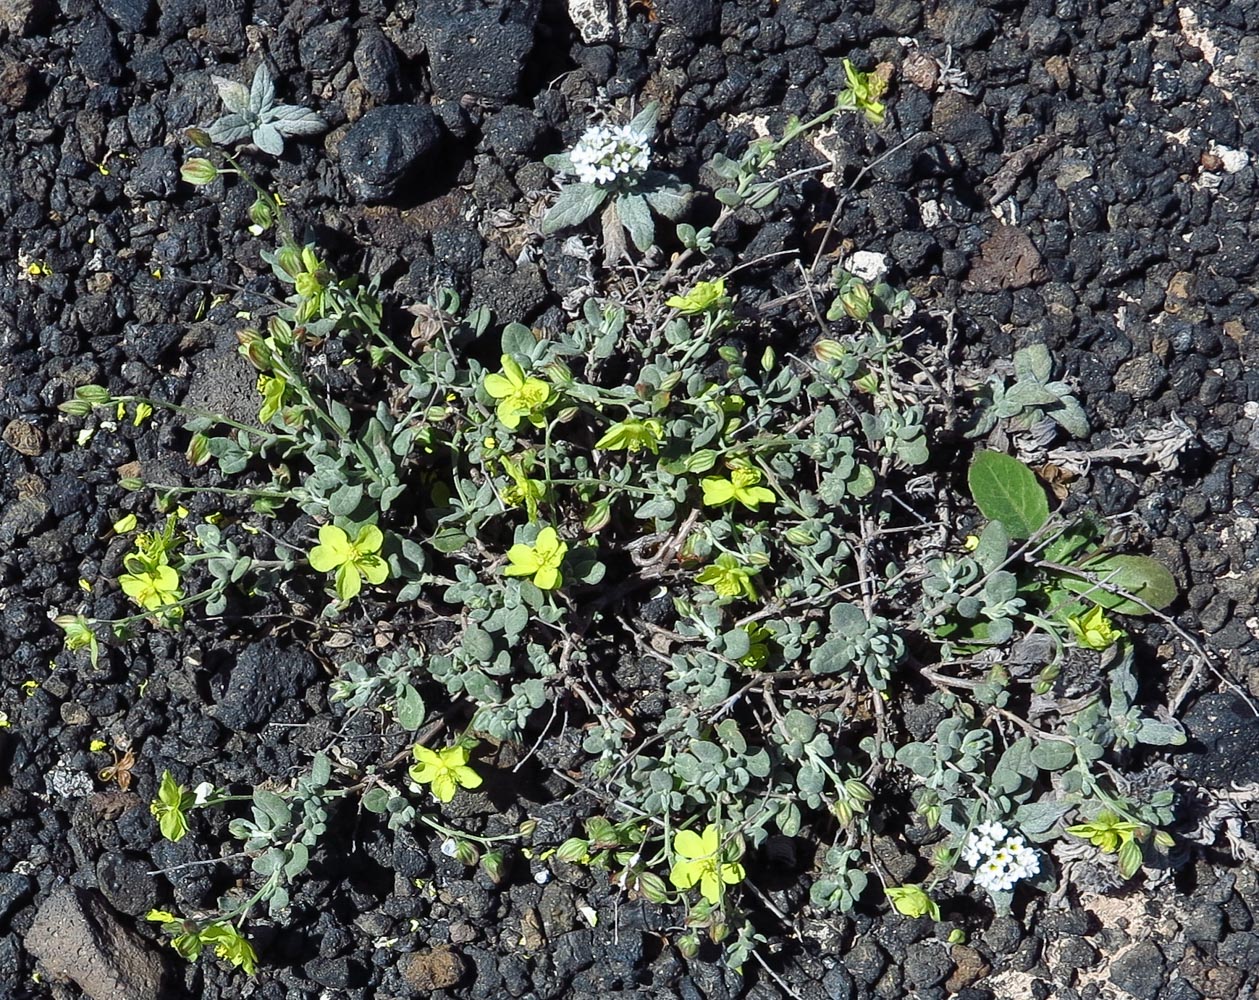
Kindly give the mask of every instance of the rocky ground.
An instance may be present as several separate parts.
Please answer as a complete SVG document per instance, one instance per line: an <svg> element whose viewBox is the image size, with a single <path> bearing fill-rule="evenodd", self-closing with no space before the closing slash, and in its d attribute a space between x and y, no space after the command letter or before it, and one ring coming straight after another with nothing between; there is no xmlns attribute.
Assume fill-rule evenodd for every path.
<svg viewBox="0 0 1259 1000"><path fill-rule="evenodd" d="M0 731L0 997L577 997L1020 998L1249 998L1259 982L1254 820L1259 794L1259 726L1242 696L1259 696L1259 211L1259 4L1249 0L958 2L875 0L402 1L0 0L0 704L9 725ZM180 181L186 129L221 113L211 72L243 79L265 58L285 99L320 111L332 126L324 137L290 143L267 178L343 267L379 276L399 303L418 301L439 281L493 307L497 320L562 325L561 298L580 281L536 222L551 179L540 159L573 143L596 108L631 97L663 105L657 165L687 178L761 116L819 113L844 88L843 60L896 67L883 128L840 130L830 150L847 180L869 165L838 221L837 236L890 259L894 279L955 333L953 361L979 368L1029 342L1046 342L1075 385L1095 432L1057 458L1086 472L1071 495L1126 527L1174 571L1183 599L1142 635L1167 675L1149 680L1186 722L1193 752L1168 755L1170 780L1200 806L1209 835L1185 839L1176 866L1080 896L1021 895L1012 916L997 916L960 897L935 923L867 905L844 917L817 916L774 889L792 920L765 923L764 963L735 976L713 951L687 961L670 945L667 911L623 898L605 876L577 866L521 860L501 886L441 853L439 840L344 820L294 900L295 925L251 928L262 960L253 980L211 961L183 964L142 916L171 898L211 902L221 890L193 844L160 840L147 805L164 767L207 767L246 786L290 771L330 731L325 674L297 628L265 617L154 632L105 653L95 669L65 650L48 611L79 608L87 579L96 617L123 612L113 521L133 504L117 485L120 469L178 467L185 441L175 426L125 426L83 442L57 406L87 382L250 416L257 409L253 373L235 359L236 289L265 270L244 216L253 193L238 183L209 196ZM567 837L574 807L550 772L572 751L559 744L449 814L473 824L531 816ZM808 245L815 218L787 208L745 235L752 255ZM125 735L136 754L133 782L102 782L91 740ZM1191 661L1173 625L1200 643L1205 656Z"/></svg>

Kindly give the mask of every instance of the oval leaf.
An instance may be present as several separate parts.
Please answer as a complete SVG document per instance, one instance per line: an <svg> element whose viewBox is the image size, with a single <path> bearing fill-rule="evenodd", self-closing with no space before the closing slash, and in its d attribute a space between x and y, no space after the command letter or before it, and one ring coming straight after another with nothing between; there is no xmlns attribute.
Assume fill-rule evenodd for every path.
<svg viewBox="0 0 1259 1000"><path fill-rule="evenodd" d="M1171 604L1179 594L1172 573L1163 564L1152 558L1138 555L1114 554L1089 562L1082 568L1107 589L1084 578L1064 575L1060 582L1064 588L1078 594L1086 595L1088 599L1110 611L1131 616L1149 615L1149 607L1159 611ZM1138 598L1140 602L1129 598Z"/></svg>
<svg viewBox="0 0 1259 1000"><path fill-rule="evenodd" d="M976 456L970 467L968 481L976 505L988 520L1001 522L1013 539L1028 539L1047 521L1049 513L1046 495L1035 475L1026 465L1014 458L997 452L983 451Z"/></svg>

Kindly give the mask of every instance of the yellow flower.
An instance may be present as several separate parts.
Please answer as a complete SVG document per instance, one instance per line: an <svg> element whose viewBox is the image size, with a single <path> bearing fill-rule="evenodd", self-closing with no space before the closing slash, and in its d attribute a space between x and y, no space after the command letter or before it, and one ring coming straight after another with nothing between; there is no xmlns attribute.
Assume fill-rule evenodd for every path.
<svg viewBox="0 0 1259 1000"><path fill-rule="evenodd" d="M418 784L429 785L435 797L442 802L449 802L454 796L458 787L473 789L481 785L483 779L472 767L468 766L469 750L463 746L453 746L437 751L418 744L413 747L413 755L417 763L409 769L409 776Z"/></svg>
<svg viewBox="0 0 1259 1000"><path fill-rule="evenodd" d="M133 571L120 577L119 581L123 592L144 609L150 611L178 602L183 596L179 586L179 577L177 571L168 564L162 564L146 570L137 566Z"/></svg>
<svg viewBox="0 0 1259 1000"><path fill-rule="evenodd" d="M745 597L750 600L757 599L757 592L751 580L756 571L748 568L735 555L723 551L713 563L703 569L696 577L697 582L710 585L719 596L724 598Z"/></svg>
<svg viewBox="0 0 1259 1000"><path fill-rule="evenodd" d="M699 884L702 897L712 903L719 903L724 884L735 884L745 879L745 871L742 865L736 862L723 862L720 855L720 833L715 825L709 824L701 835L688 829L675 834L673 845L674 852L677 857L670 873L670 880L675 887L684 890Z"/></svg>
<svg viewBox="0 0 1259 1000"><path fill-rule="evenodd" d="M502 498L505 504L512 507L524 504L530 522L536 521L538 517L539 502L545 499L547 494L546 482L530 478L528 474L534 462L532 452L527 452L518 461L505 454L500 460L507 475L511 477L512 482L502 490Z"/></svg>
<svg viewBox="0 0 1259 1000"><path fill-rule="evenodd" d="M518 543L510 548L507 555L510 564L504 571L504 575L514 577L532 577L535 585L543 590L552 590L562 586L563 579L560 570L568 545L560 539L553 528L547 527L540 531L533 545Z"/></svg>
<svg viewBox="0 0 1259 1000"><path fill-rule="evenodd" d="M1081 646L1098 651L1105 651L1126 635L1122 630L1113 627L1101 606L1094 606L1091 610L1081 616L1068 616L1067 623Z"/></svg>
<svg viewBox="0 0 1259 1000"><path fill-rule="evenodd" d="M375 525L367 524L361 527L355 539L351 541L344 530L334 525L323 525L319 531L319 543L309 553L309 563L316 572L336 571L334 586L339 600L350 600L360 592L364 576L372 585L379 585L387 579L389 574L388 566L378 554L383 544L383 534Z"/></svg>
<svg viewBox="0 0 1259 1000"><path fill-rule="evenodd" d="M685 315L694 315L718 308L730 306L731 300L726 294L725 283L723 277L713 281L700 281L684 295L670 297L666 302L666 306L676 310Z"/></svg>
<svg viewBox="0 0 1259 1000"><path fill-rule="evenodd" d="M889 900L897 911L906 916L913 918L929 916L934 920L940 920L940 911L938 905L919 885L905 885L903 886L886 886L885 892Z"/></svg>
<svg viewBox="0 0 1259 1000"><path fill-rule="evenodd" d="M718 476L704 478L701 482L703 489L703 504L710 506L724 506L736 501L755 511L762 502L774 502L776 498L773 492L767 488L758 485L762 478L761 472L750 467L742 466L732 469L728 479Z"/></svg>
<svg viewBox="0 0 1259 1000"><path fill-rule="evenodd" d="M550 385L539 379L525 376L523 370L517 362L507 354L501 357L503 374L493 373L486 375L483 384L486 391L491 397L499 401L496 412L498 418L508 429L515 430L523 419L527 419L534 427L542 427L545 423L543 412L551 396Z"/></svg>
<svg viewBox="0 0 1259 1000"><path fill-rule="evenodd" d="M644 419L629 418L612 425L595 444L595 449L608 450L627 450L631 452L637 452L644 449L656 454L664 435L663 423L657 418Z"/></svg>

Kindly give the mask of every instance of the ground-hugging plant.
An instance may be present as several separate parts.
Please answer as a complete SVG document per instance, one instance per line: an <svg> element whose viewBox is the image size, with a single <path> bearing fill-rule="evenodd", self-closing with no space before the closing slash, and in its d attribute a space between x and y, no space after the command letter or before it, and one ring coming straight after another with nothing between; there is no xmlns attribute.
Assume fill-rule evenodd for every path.
<svg viewBox="0 0 1259 1000"><path fill-rule="evenodd" d="M474 741L519 740L563 699L585 727L583 784L607 809L564 843L529 848L609 868L621 890L686 908L682 953L695 953L701 933L725 944L731 963L742 966L759 941L744 905L770 835L808 836L817 847L809 898L818 910L851 910L880 882L901 913L935 913L932 892L962 861L1000 908L1024 881L1051 886L1053 841L1074 835L1115 853L1123 873L1165 842L1173 800L1124 787L1118 767L1136 745L1169 746L1183 738L1175 722L1140 710L1133 647L1106 616L1159 608L1175 597L1156 562L1102 550L1092 521L1056 519L1034 474L1010 456L981 452L968 481L984 525L945 521L921 499L924 476L948 488L949 462L933 462L932 444L947 403L932 382L912 378L913 303L888 287L864 288L839 275L834 310L811 344L781 342L739 297L757 262L724 274L708 260L733 213L769 209L790 182L772 173L776 155L834 111L711 163L721 210L710 226L679 225L680 252L631 296L593 295L563 332L493 324L487 309L467 310L449 289L416 306L408 350L391 337L376 284L339 276L313 245L300 244L278 198L268 194L281 244L267 259L288 298L240 332L241 351L259 371L260 414L251 424L84 386L64 409L89 420L98 409L143 403L184 417L191 464L216 467L230 514L176 516L127 566L141 615L173 628L203 602L210 614L283 590L281 582L302 576L327 599L320 616L329 624L387 611L401 622L422 601L427 627L381 651L348 653L332 689L337 712L386 711L404 752L359 769L317 754L307 774L288 784L200 796L164 779L153 807L164 833L186 836L192 810L251 806L229 824L252 868L253 887L182 931L183 953L199 952L207 928L285 917L291 881L300 877L340 798L353 795L389 829L426 824L456 856L500 879L513 843L530 839L533 827L474 836L431 813L483 783ZM916 839L922 883L898 885L871 854L872 813L911 809L931 833ZM634 691L609 684L597 658L611 645L656 670L664 708L645 728L635 722ZM593 184L621 184L642 158L611 132L575 160ZM1063 708L1062 663L1085 657L1106 677ZM467 731L443 748L421 738L432 704ZM895 695L929 701L934 721L913 733ZM65 614L67 641L88 649L99 622ZM167 504L204 484L127 484L154 489Z"/></svg>

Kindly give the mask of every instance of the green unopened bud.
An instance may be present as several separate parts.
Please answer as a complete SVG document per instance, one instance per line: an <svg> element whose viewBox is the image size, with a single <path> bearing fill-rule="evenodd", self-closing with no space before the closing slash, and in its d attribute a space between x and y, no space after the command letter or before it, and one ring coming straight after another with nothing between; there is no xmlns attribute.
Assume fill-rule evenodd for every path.
<svg viewBox="0 0 1259 1000"><path fill-rule="evenodd" d="M209 439L206 434L199 432L192 435L186 451L186 460L195 467L203 465L210 459Z"/></svg>
<svg viewBox="0 0 1259 1000"><path fill-rule="evenodd" d="M537 829L538 823L536 819L530 818L521 822L518 828L518 832L522 838L527 839L531 838Z"/></svg>
<svg viewBox="0 0 1259 1000"><path fill-rule="evenodd" d="M75 390L75 398L95 405L105 405L112 401L112 396L106 388L98 385L87 385L79 387Z"/></svg>
<svg viewBox="0 0 1259 1000"><path fill-rule="evenodd" d="M842 290L840 294L840 301L845 313L853 319L859 322L867 319L873 310L873 300L868 286L863 282L857 281Z"/></svg>
<svg viewBox="0 0 1259 1000"><path fill-rule="evenodd" d="M294 334L293 327L281 317L274 315L268 319L267 330L269 336L278 347L290 346L294 340Z"/></svg>
<svg viewBox="0 0 1259 1000"><path fill-rule="evenodd" d="M686 457L684 461L684 466L687 472L698 474L706 472L712 469L716 463L717 453L711 449L701 449Z"/></svg>
<svg viewBox="0 0 1259 1000"><path fill-rule="evenodd" d="M93 411L94 407L88 402L81 400L69 400L58 405L58 411L75 416L87 416Z"/></svg>
<svg viewBox="0 0 1259 1000"><path fill-rule="evenodd" d="M240 353L247 358L256 369L262 372L271 372L274 362L272 355L265 342L257 330L247 328L238 332L237 337L240 347Z"/></svg>
<svg viewBox="0 0 1259 1000"><path fill-rule="evenodd" d="M480 859L480 853L476 845L469 841L463 840L459 840L455 846L454 857L466 866L471 867L475 867Z"/></svg>
<svg viewBox="0 0 1259 1000"><path fill-rule="evenodd" d="M835 363L843 360L847 353L846 348L837 341L830 339L820 339L813 344L811 349L814 355L818 360L829 363Z"/></svg>
<svg viewBox="0 0 1259 1000"><path fill-rule="evenodd" d="M637 889L642 896L651 902L659 904L665 903L669 897L669 891L663 879L651 872L642 872L637 877Z"/></svg>
<svg viewBox="0 0 1259 1000"><path fill-rule="evenodd" d="M145 487L144 481L136 477L124 477L119 480L119 486L124 490L130 492L137 492Z"/></svg>
<svg viewBox="0 0 1259 1000"><path fill-rule="evenodd" d="M212 148L213 143L207 131L196 126L185 129L185 135L192 144L198 148L205 150Z"/></svg>
<svg viewBox="0 0 1259 1000"><path fill-rule="evenodd" d="M605 498L598 501L593 505L583 521L583 527L586 532L592 534L601 530L609 524L611 519L611 498Z"/></svg>
<svg viewBox="0 0 1259 1000"><path fill-rule="evenodd" d="M557 360L551 362L545 366L544 370L547 377L557 388L563 389L573 384L575 379L571 370L564 362Z"/></svg>
<svg viewBox="0 0 1259 1000"><path fill-rule="evenodd" d="M219 172L216 166L209 160L205 158L198 157L187 160L182 166L180 171L182 179L188 183L199 186L211 183L217 178Z"/></svg>
<svg viewBox="0 0 1259 1000"><path fill-rule="evenodd" d="M785 537L791 545L799 547L808 547L816 544L818 540L817 536L812 532L802 527L797 526L789 529L785 532Z"/></svg>
<svg viewBox="0 0 1259 1000"><path fill-rule="evenodd" d="M260 232L268 230L274 223L274 216L271 204L260 196L251 205L249 209L249 217L254 227Z"/></svg>
<svg viewBox="0 0 1259 1000"><path fill-rule="evenodd" d="M493 851L484 855L480 862L491 880L496 884L502 881L505 871L505 860L502 851Z"/></svg>
<svg viewBox="0 0 1259 1000"><path fill-rule="evenodd" d="M683 957L689 960L695 958L699 952L700 944L698 936L694 934L688 934L680 937L676 943L676 947Z"/></svg>
<svg viewBox="0 0 1259 1000"><path fill-rule="evenodd" d="M297 247L290 244L280 248L275 255L276 264L283 272L295 281L298 276L306 274L306 270L303 264L301 250Z"/></svg>
<svg viewBox="0 0 1259 1000"><path fill-rule="evenodd" d="M589 844L586 840L574 837L570 838L560 845L556 852L556 858L569 863L579 863L587 856Z"/></svg>

